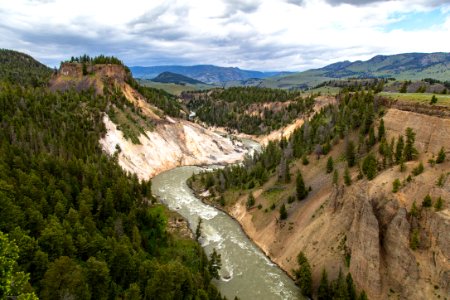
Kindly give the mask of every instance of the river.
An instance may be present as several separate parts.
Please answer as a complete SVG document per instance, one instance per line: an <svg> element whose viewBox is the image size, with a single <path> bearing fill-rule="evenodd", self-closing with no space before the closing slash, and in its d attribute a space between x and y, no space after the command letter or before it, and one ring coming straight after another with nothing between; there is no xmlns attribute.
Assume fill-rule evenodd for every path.
<svg viewBox="0 0 450 300"><path fill-rule="evenodd" d="M172 210L176 211L188 220L192 230L195 231L199 217L203 219L202 230L202 237L200 241L205 250L209 255L214 247L221 256L222 261L221 280L214 280L221 293L229 299L233 299L236 295L242 300L256 299L260 300L285 299L302 299L299 290L291 279L276 265L271 262L263 253L245 234L238 223L228 215L204 203L195 197L191 189L187 186L186 181L192 174L204 170L204 168L196 167L179 167L160 174L152 179L152 191L166 205Z"/></svg>

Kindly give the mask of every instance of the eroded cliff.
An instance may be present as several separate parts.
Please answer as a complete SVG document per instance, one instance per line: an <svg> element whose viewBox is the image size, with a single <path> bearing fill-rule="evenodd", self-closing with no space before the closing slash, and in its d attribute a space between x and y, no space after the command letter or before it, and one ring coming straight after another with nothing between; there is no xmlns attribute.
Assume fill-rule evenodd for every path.
<svg viewBox="0 0 450 300"><path fill-rule="evenodd" d="M435 165L427 164L429 159L435 158L440 148L450 149L450 119L442 118L389 108L384 117L388 138L403 134L407 126L416 132L416 146L420 154L416 160L406 163L406 172L401 172L397 166L382 170L373 181L357 180L357 170L352 172L353 184L347 188L342 182L334 187L330 176L324 176L326 159L314 160L307 167L298 163L290 169L293 174L300 168L307 184L312 187L312 191L306 200L288 205L288 218L284 221L278 220L278 211L263 211L256 209L245 209L247 195L242 195L228 210L242 225L251 238L278 264L289 273L296 267L296 257L300 251L304 252L312 265L314 282L317 288L324 267L332 279L336 277L340 269L350 271L359 289L364 289L371 299L446 299L450 293L450 212L449 208L450 192L450 161ZM267 205L267 192L277 181L272 179L263 186L255 191L256 204ZM428 193L435 202L439 196L444 200L443 209L421 208L422 201ZM423 173L408 180L411 170L418 165L420 160L426 167ZM341 157L343 150L343 141L332 149L332 157ZM392 182L398 178L403 184L398 193L392 193ZM412 235L418 233L417 250L411 247ZM343 174L344 163L337 161L336 168ZM410 212L415 201L419 212ZM441 175L444 179L440 186L435 183Z"/></svg>

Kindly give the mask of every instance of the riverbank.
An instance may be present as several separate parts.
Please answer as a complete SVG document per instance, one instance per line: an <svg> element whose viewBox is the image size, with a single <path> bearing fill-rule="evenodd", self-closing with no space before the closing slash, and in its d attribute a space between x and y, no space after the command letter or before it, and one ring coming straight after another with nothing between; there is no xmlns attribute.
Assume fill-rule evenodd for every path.
<svg viewBox="0 0 450 300"><path fill-rule="evenodd" d="M264 254L269 260L281 270L290 278L295 282L295 278L292 273L288 272L291 270L286 270L283 266L276 262L267 249L269 245L261 244L260 241L255 239L253 234L252 236L248 231L248 226L252 224L251 222L244 223L241 219L237 218L235 214L233 214L231 210L228 210L236 207L236 205L228 206L223 206L218 202L221 198L217 198L213 202L210 197L205 194L209 191L207 190L197 188L200 186L194 186L188 183L189 188L192 190L193 194L205 204L213 207L221 211L226 214L236 222L239 226L248 239L252 241ZM257 209L255 206L249 209Z"/></svg>
<svg viewBox="0 0 450 300"><path fill-rule="evenodd" d="M232 300L236 296L242 299L259 299L263 300L282 299L301 299L300 291L289 276L275 264L269 260L261 249L251 241L242 229L239 223L223 211L201 201L188 186L186 182L193 174L203 170L197 167L179 167L160 174L152 179L152 191L170 210L174 210L185 218L189 222L191 230L195 231L199 217L202 218L202 236L200 243L207 253L211 253L214 248L222 257L222 268L220 272L221 280L214 280L214 282L224 296Z"/></svg>

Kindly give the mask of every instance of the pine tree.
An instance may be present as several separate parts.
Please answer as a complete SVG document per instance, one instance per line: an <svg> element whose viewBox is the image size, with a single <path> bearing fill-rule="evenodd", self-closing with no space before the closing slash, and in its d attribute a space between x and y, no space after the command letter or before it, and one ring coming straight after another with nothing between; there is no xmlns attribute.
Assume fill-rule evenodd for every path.
<svg viewBox="0 0 450 300"><path fill-rule="evenodd" d="M294 272L296 279L296 283L300 288L301 291L304 296L311 297L312 295L312 274L311 267L306 257L303 252L300 252L297 257L297 260L299 267L296 271L295 269Z"/></svg>
<svg viewBox="0 0 450 300"><path fill-rule="evenodd" d="M399 178L395 179L393 183L393 187L392 191L393 193L397 193L401 185L401 183L399 179L397 179Z"/></svg>
<svg viewBox="0 0 450 300"><path fill-rule="evenodd" d="M280 208L280 220L285 220L287 217L288 216L286 208L284 203L283 203Z"/></svg>
<svg viewBox="0 0 450 300"><path fill-rule="evenodd" d="M404 150L404 156L406 161L410 161L414 159L417 155L417 150L414 146L415 138L415 134L413 130L413 129L408 127L406 130L406 140Z"/></svg>
<svg viewBox="0 0 450 300"><path fill-rule="evenodd" d="M344 181L345 185L350 186L352 183L351 177L349 171L348 167L346 167L344 173Z"/></svg>
<svg viewBox="0 0 450 300"><path fill-rule="evenodd" d="M358 300L368 300L368 298L366 292L363 290L360 295Z"/></svg>
<svg viewBox="0 0 450 300"><path fill-rule="evenodd" d="M336 185L338 184L339 178L339 174L337 169L335 169L333 175L333 184Z"/></svg>
<svg viewBox="0 0 450 300"><path fill-rule="evenodd" d="M202 219L200 218L198 218L198 223L196 229L195 236L197 241L199 240L202 234L202 228L201 230L202 223Z"/></svg>
<svg viewBox="0 0 450 300"><path fill-rule="evenodd" d="M333 299L340 299L344 300L349 298L348 291L347 283L344 277L341 269L340 268L338 277L336 280L333 286Z"/></svg>
<svg viewBox="0 0 450 300"><path fill-rule="evenodd" d="M434 95L433 95L430 101L430 103L431 105L436 104L438 100L436 96Z"/></svg>
<svg viewBox="0 0 450 300"><path fill-rule="evenodd" d="M10 240L7 234L0 231L0 295L1 299L26 299L33 300L38 299L34 293L27 287L30 275L23 272L19 272L19 268L17 262L19 258L19 249L14 240Z"/></svg>
<svg viewBox="0 0 450 300"><path fill-rule="evenodd" d="M346 158L348 163L348 167L350 167L350 168L354 166L356 162L355 146L352 140L347 143L346 152Z"/></svg>
<svg viewBox="0 0 450 300"><path fill-rule="evenodd" d="M442 197L438 197L438 198L435 203L434 206L435 210L438 211L442 210L443 206L443 201Z"/></svg>
<svg viewBox="0 0 450 300"><path fill-rule="evenodd" d="M414 201L411 208L410 213L410 215L417 218L419 215L419 211L416 204L416 201Z"/></svg>
<svg viewBox="0 0 450 300"><path fill-rule="evenodd" d="M327 161L326 167L326 171L327 173L331 173L333 171L334 167L334 165L333 158L330 156Z"/></svg>
<svg viewBox="0 0 450 300"><path fill-rule="evenodd" d="M291 177L289 165L290 164L286 163L285 173L284 178L285 176L285 183L289 183L291 181Z"/></svg>
<svg viewBox="0 0 450 300"><path fill-rule="evenodd" d="M420 243L419 233L418 229L414 229L411 236L410 243L410 247L412 250L416 250L418 247Z"/></svg>
<svg viewBox="0 0 450 300"><path fill-rule="evenodd" d="M400 89L401 90L398 92L402 93L406 93L407 91L408 83L409 82L405 81Z"/></svg>
<svg viewBox="0 0 450 300"><path fill-rule="evenodd" d="M396 148L395 157L395 161L398 165L399 164L403 156L404 147L404 143L403 136L400 136L397 143Z"/></svg>
<svg viewBox="0 0 450 300"><path fill-rule="evenodd" d="M376 141L376 139L374 129L373 127L370 127L369 132L369 136L367 142L368 151L370 151L371 148L375 145Z"/></svg>
<svg viewBox="0 0 450 300"><path fill-rule="evenodd" d="M377 162L375 157L373 154L369 154L364 160L363 162L362 169L363 173L366 175L369 180L371 180L375 178L377 173Z"/></svg>
<svg viewBox="0 0 450 300"><path fill-rule="evenodd" d="M357 297L355 284L354 284L351 273L349 272L346 277L347 288L348 294L348 299L351 300L356 300Z"/></svg>
<svg viewBox="0 0 450 300"><path fill-rule="evenodd" d="M423 207L427 208L432 206L432 199L430 195L428 194L427 194L422 202L422 207Z"/></svg>
<svg viewBox="0 0 450 300"><path fill-rule="evenodd" d="M424 171L424 167L422 162L420 162L419 165L412 170L412 174L415 176L417 176L423 173Z"/></svg>
<svg viewBox="0 0 450 300"><path fill-rule="evenodd" d="M378 140L381 141L385 136L385 131L384 120L382 119L381 118L380 123L378 129Z"/></svg>
<svg viewBox="0 0 450 300"><path fill-rule="evenodd" d="M247 209L252 208L250 207L254 206L255 202L255 197L254 199L253 193L250 192L247 199L246 205Z"/></svg>
<svg viewBox="0 0 450 300"><path fill-rule="evenodd" d="M446 158L446 154L445 151L443 147L442 146L439 152L437 157L436 162L437 163L439 164L444 162Z"/></svg>
<svg viewBox="0 0 450 300"><path fill-rule="evenodd" d="M403 155L400 159L399 165L400 172L405 172L406 170L406 166L404 162L405 162Z"/></svg>
<svg viewBox="0 0 450 300"><path fill-rule="evenodd" d="M317 295L317 299L320 300L330 300L332 297L329 285L327 272L326 271L324 268L321 277L320 284L318 288Z"/></svg>
<svg viewBox="0 0 450 300"><path fill-rule="evenodd" d="M220 279L219 271L220 271L222 265L221 260L221 255L217 253L216 249L214 248L212 253L211 253L208 265L209 272L213 278L218 279L216 280Z"/></svg>
<svg viewBox="0 0 450 300"><path fill-rule="evenodd" d="M298 200L302 200L306 198L308 194L308 192L306 188L301 174L299 170L297 173L296 184L297 201Z"/></svg>

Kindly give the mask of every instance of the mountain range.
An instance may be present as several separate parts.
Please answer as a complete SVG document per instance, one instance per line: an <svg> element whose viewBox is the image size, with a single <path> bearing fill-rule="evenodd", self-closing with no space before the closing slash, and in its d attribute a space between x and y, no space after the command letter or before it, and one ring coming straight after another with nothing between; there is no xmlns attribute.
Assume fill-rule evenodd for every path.
<svg viewBox="0 0 450 300"><path fill-rule="evenodd" d="M398 80L418 80L426 78L432 78L444 81L449 80L450 76L450 53L444 53L408 53L393 55L378 55L366 61L358 61L352 62L348 61L344 61L331 64L322 68L309 70L293 74L268 78L260 82L260 86L283 88L301 88L312 87L323 82L331 80L351 78L394 78Z"/></svg>
<svg viewBox="0 0 450 300"><path fill-rule="evenodd" d="M450 79L450 53L439 52L441 53L408 53L392 55L378 55L366 61L343 61L331 64L324 67L295 73L287 72L265 72L246 70L236 68L220 67L212 65L178 66L172 66L130 67L134 77L144 79L152 79L164 72L176 73L206 83L227 83L227 86L258 86L276 88L294 88L301 89L310 88L327 81L331 80L353 78L394 78L398 80L418 80L426 78L432 78L444 81Z"/></svg>
<svg viewBox="0 0 450 300"><path fill-rule="evenodd" d="M146 67L138 66L134 66L130 68L134 77L141 79L152 79L164 72L170 72L186 76L200 81L206 83L213 83L246 80L252 78L256 78L260 79L280 75L286 75L288 72L264 72L248 70L244 70L234 67L222 67L211 65L198 65L190 66L169 65L165 66L152 66Z"/></svg>

